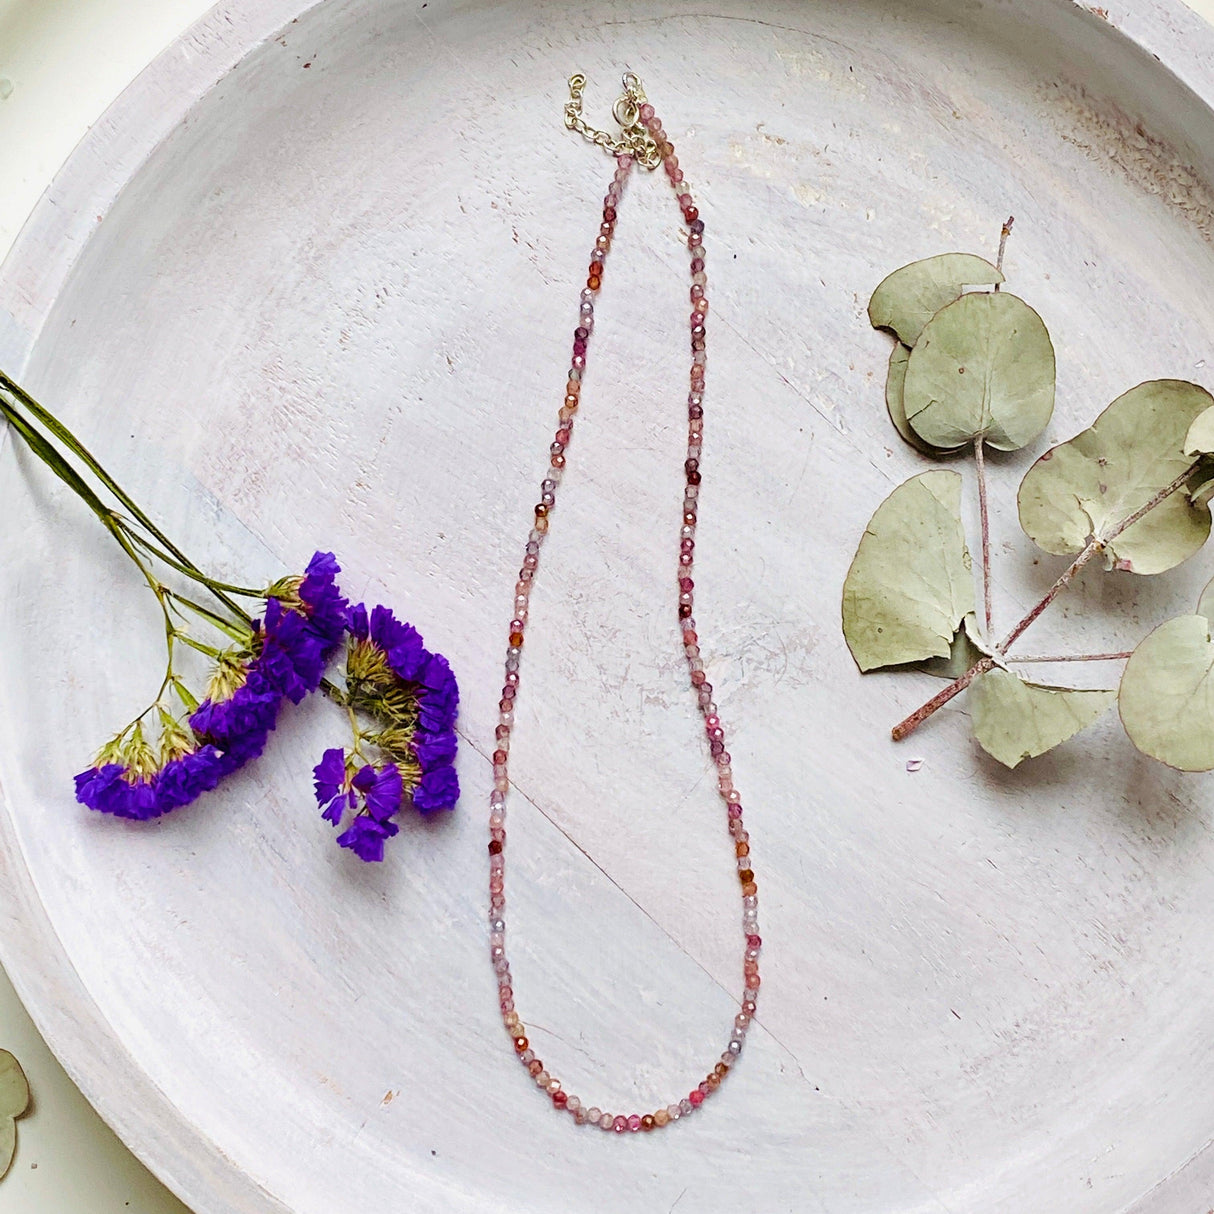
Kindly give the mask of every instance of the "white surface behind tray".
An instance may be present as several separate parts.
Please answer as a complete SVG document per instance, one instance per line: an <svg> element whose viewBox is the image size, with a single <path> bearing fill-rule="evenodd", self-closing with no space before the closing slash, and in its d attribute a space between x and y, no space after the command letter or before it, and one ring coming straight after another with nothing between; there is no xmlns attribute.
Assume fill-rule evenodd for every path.
<svg viewBox="0 0 1214 1214"><path fill-rule="evenodd" d="M79 57L74 59L67 49L50 56L54 67L67 75L72 64L76 64L75 80L78 85L75 90L63 90L73 103L80 102L80 108L73 113L72 106L63 106L57 109L53 104L36 104L39 89L47 89L47 96L50 96L50 86L45 82L53 79L52 69L46 69L44 74L27 79L13 64L12 57L0 57L0 76L10 76L15 80L18 87L8 101L0 104L0 135L12 135L11 127L6 130L5 123L12 123L18 126L18 134L22 137L30 137L33 131L41 130L45 132L45 140L41 142L41 148L54 148L58 139L58 146L66 148L64 140L72 138L73 127L78 129L103 100L108 90L112 90L115 82L121 78L121 72L129 72L130 68L119 69L120 64L129 63L137 65L137 57L131 47L142 46L129 30L124 34L114 32L123 29L113 14L114 6L108 6L110 11L106 12L107 5L91 4L86 9L98 18L98 23L95 28L96 32L89 41L89 45L79 44L76 53ZM63 1134L67 1124L56 1121L50 1125L51 1101L47 1100L39 1114L22 1124L23 1142L23 1155L18 1160L18 1167L29 1162L33 1152L40 1151L40 1141L49 1153L53 1147L52 1134ZM14 1196L20 1201L26 1203L29 1210L38 1210L39 1214L47 1214L56 1208L46 1203L59 1198L49 1196L50 1189L39 1190L42 1203L35 1206L36 1193L28 1184L24 1186L16 1178L12 1178L0 1192L0 1198L7 1200ZM86 1209L95 1209L99 1213L108 1214L110 1208L106 1203L109 1199L108 1193L101 1191L106 1189L106 1183L110 1178L104 1180L98 1179L92 1186L91 1201L96 1203L94 1207L87 1207L79 1203L85 1199L79 1196L85 1187L78 1181L75 1182L75 1189L69 1190L65 1181L63 1189L55 1191L59 1193L75 1192L70 1205L65 1202L61 1208L73 1210L73 1214ZM745 230L743 223L736 217L719 216L709 232L709 239L716 237L713 247L713 252L720 255L727 245L736 242ZM10 1045L27 1062L31 1056L38 1056L33 1045L23 1047L21 1036L23 1029L18 1027L14 1033L10 1027L11 1017L8 1013L8 1005L0 1002L0 1024L8 1036L1 1044ZM91 1156L89 1151L75 1148L73 1162L55 1162L53 1166L58 1175L67 1176L74 1173L77 1177L87 1175L89 1167L96 1167L97 1163L92 1163L97 1157ZM535 1099L517 1084L517 1077L508 1075L504 1081L507 1089L504 1095L504 1107L513 1108L517 1100L519 1113L529 1113L524 1102ZM98 61L107 57L98 53L106 48L106 37L114 39L114 45L109 49L119 53L112 53L109 58L113 65L113 70L106 80L87 79L87 71ZM522 444L512 445L504 449L504 457L512 467L517 464L521 469L532 449L528 447L524 448ZM589 159L584 165L579 161L577 168L579 185L589 177L597 183L597 176L601 176L602 166ZM30 181L36 181L42 166L34 160L24 161L30 165L28 170L15 175L28 192ZM679 865L686 858L672 852L666 868L677 885L679 878ZM714 346L715 359L713 379L719 381L722 375L720 365L724 360L718 351L726 342L717 336ZM11 222L11 216L16 214L19 209L23 208L23 203L11 204L12 191L6 191L4 203L8 206L15 206L16 210L0 211L0 222ZM150 1211L156 1208L151 1203L156 1199L144 1190L137 1198L138 1206L132 1201L132 1207ZM540 992L536 991L529 991L525 985L521 992L522 1008L525 1016L529 1003L538 1002ZM0 32L5 29L4 21L6 17L10 17L21 7L10 3L5 6L0 6ZM464 811L477 820L480 815L480 804L470 796L465 803ZM557 317L563 317L559 307L565 300L558 290L555 305L550 306L550 301L545 297L544 306L549 313L555 313ZM731 1119L731 1111L726 1102L733 1100L733 1093L721 1101L719 1115L722 1120ZM713 853L710 846L715 844L718 850L722 845L720 840L710 838L705 846L705 862L710 864ZM42 1080L42 1092L51 1091L56 1080L49 1071L45 1071ZM498 635L492 626L498 622L497 617L500 612L489 612L491 619L483 620L490 635ZM726 612L715 626L724 632L736 623L728 617L728 612ZM698 182L703 175L703 171L698 173L692 166L692 159L685 153L685 161L688 165L693 182ZM631 211L641 210L643 204L637 205L634 199L630 199L622 229L631 218ZM955 241L955 231L965 223L954 223L945 226L949 243ZM789 243L794 250L804 250L811 240L806 236ZM699 1048L694 1051L694 1056L699 1057L715 1038L709 1036L701 1046L698 1036L695 1043ZM605 97L609 88L609 81L606 72L596 74L596 80L605 92ZM748 781L745 770L739 770L739 776L745 789L752 783L758 782L758 776ZM702 613L709 628L713 628L714 622L710 615L711 607L706 605ZM161 17L171 10L175 12L179 7L186 11L187 5L178 6L160 5ZM527 424L531 425L533 421L546 423L546 414L542 408L537 419L527 415ZM574 214L573 227L577 227L577 222L585 208L573 205ZM556 532L560 533L569 520L558 515L556 522ZM12 56L10 48L13 44L9 41L0 51L0 56ZM436 987L441 991L446 983L443 975L436 975ZM41 1167L47 1169L47 1173L51 1174L52 1156L48 1155ZM580 1027L575 1016L565 1016L570 1028ZM549 339L541 333L531 338L541 346ZM771 901L768 897L765 918L769 924L772 916ZM694 115L696 110L688 97L685 108L688 115ZM557 1123L551 1132L555 1135L567 1130ZM649 215L663 215L665 211L659 211L648 205ZM943 756L947 756L948 750L942 741L937 743ZM39 1074L36 1070L32 1072L36 1090L39 1086ZM762 169L762 162L756 165L753 160L747 160L751 168ZM728 544L728 539L723 531L719 538L719 543ZM747 158L753 149L742 148L743 159ZM822 1208L837 1209L852 1208L831 1204ZM676 136L680 134L680 128L671 123L671 128ZM583 236L579 243L573 242L579 251L586 240ZM852 337L852 341L857 345L864 341L863 337ZM534 694L534 679L525 694ZM712 1208L701 1200L696 1208ZM433 845L442 844L442 839L433 839L429 842ZM686 132L690 139L682 142L695 142L691 131ZM664 208L669 208L669 200L664 198L661 201ZM57 160L57 153L43 152L44 158L54 155ZM93 90L78 84L82 78ZM493 1044L496 1048L500 1048L501 1043L494 1037ZM504 529L507 535L515 534L508 526ZM575 455L575 463L584 453L578 451ZM756 855L760 855L758 838L756 838ZM17 124L17 119L11 115L22 115L21 123ZM473 897L481 896L478 887L473 892ZM72 23L68 23L67 34L72 33ZM981 239L980 233L974 231L974 239ZM938 1208L927 1203L924 1209L933 1209ZM85 5L76 6L76 11L84 10ZM39 1060L38 1067L47 1066L44 1061ZM121 1167L121 1164L107 1164L107 1167ZM707 156L709 147L703 147L702 152ZM724 393L719 390L715 395L724 398ZM723 697L726 709L728 708L728 697ZM560 1139L554 1139L558 1147L562 1145ZM589 1091L584 1083L582 1087L589 1096ZM958 1209L970 1208L961 1203ZM1038 302L1037 298L1029 294L1033 302ZM756 1071L762 1063L755 1063L754 1067ZM572 514L572 509L566 508L566 514ZM750 760L750 767L756 766L754 760ZM1081 1208L1072 1204L1067 1209ZM710 432L709 449L713 445ZM583 66L593 66L585 62L583 55ZM306 825L301 823L300 830L306 829ZM1021 232L1017 232L1017 240L1021 239ZM909 1009L912 1015L919 1009ZM555 1122L554 1118L549 1117L547 1122ZM104 23L107 17L113 24ZM1009 1206L1008 1209L1019 1209L1020 1207ZM617 260L622 260L622 255L617 254ZM714 1023L709 1022L709 1033ZM662 108L668 111L671 107L669 105ZM659 545L663 538L660 534L658 540ZM750 1178L751 1182L755 1182L759 1178ZM519 513L516 509L510 518ZM63 40L56 45L63 47ZM872 812L872 806L868 806L868 812ZM758 824L755 824L756 833L759 829ZM739 750L738 745L734 745L734 750ZM693 874L689 881L696 880ZM547 1124L542 1121L538 1123L542 1126ZM834 637L830 637L830 642L834 643ZM881 1205L881 1209L892 1208ZM748 1067L750 1067L753 1060L749 1060ZM28 107L23 110L18 108L22 106ZM737 713L726 717L732 716L736 719ZM80 1133L90 1133L85 1129ZM713 269L718 267L715 261ZM1162 1211L1166 1207L1158 1206ZM582 236L579 228L578 237ZM740 1077L745 1072L738 1072ZM809 1182L812 1188L812 1177ZM925 1200L930 1203L931 1197ZM68 46L71 38L67 38ZM93 109L85 109L89 105ZM114 1193L119 1190L115 1186ZM619 294L624 294L621 288ZM602 310L607 312L607 306ZM0 999L5 997L0 993ZM958 739L952 738L953 743ZM1037 1209L1043 1208L1038 1204ZM548 85L546 79L543 84ZM940 239L944 239L943 232ZM1029 236L1029 243L1033 239ZM662 504L658 503L658 510ZM660 990L658 994L665 994ZM571 1068L575 1065L571 1061ZM595 192L592 188L590 194ZM1165 373L1162 369L1159 373ZM693 736L689 733L688 738ZM555 1045L554 1050L559 1048Z"/></svg>

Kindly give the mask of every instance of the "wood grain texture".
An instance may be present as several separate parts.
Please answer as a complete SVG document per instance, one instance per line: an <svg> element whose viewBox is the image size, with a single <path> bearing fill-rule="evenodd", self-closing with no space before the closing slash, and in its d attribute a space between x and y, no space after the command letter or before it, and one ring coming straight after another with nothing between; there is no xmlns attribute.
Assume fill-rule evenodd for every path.
<svg viewBox="0 0 1214 1214"><path fill-rule="evenodd" d="M863 316L869 290L897 263L952 248L992 255L1003 218L1016 214L1008 283L1045 317L1059 354L1059 405L1046 440L1066 439L1126 386L1156 375L1208 380L1214 295L1213 35L1177 4L1142 0L1110 20L1061 0L969 5L765 0L759 5L500 3L251 2L218 9L136 83L78 150L0 274L0 357L99 450L186 548L224 574L271 576L327 546L342 554L350 592L391 602L456 662L464 684L463 806L443 823L409 822L384 866L371 872L335 849L311 802L309 767L341 726L323 702L288 715L268 756L209 799L148 828L97 820L71 802L69 777L158 677L155 612L84 514L8 443L0 452L0 801L0 950L23 995L74 1077L142 1157L199 1212L727 1210L746 1198L761 1211L1168 1214L1209 1191L1214 1103L1208 910L1214 891L1209 784L1138 759L1111 722L1009 775L975 749L960 700L904 749L885 742L887 728L937 686L924 677L858 676L838 631L839 587L875 502L923 464L890 430L880 393L889 343ZM484 943L484 813L502 625L559 392L578 279L609 165L559 126L564 77L584 69L603 113L623 63L640 71L671 132L705 218L714 314L696 613L751 820L766 940L762 1022L726 1092L685 1127L624 1142L557 1119L521 1076L500 1031ZM599 318L580 428L536 595L512 770L510 917L520 1010L544 1059L573 1091L610 1108L670 1100L720 1051L738 987L736 884L677 645L671 574L680 502L685 268L669 190L648 178L630 185ZM1090 573L1039 642L1119 649L1209 580L1198 561L1156 584ZM1011 496L1034 451L994 461L997 623L1017 616L1057 572L1017 534Z"/></svg>

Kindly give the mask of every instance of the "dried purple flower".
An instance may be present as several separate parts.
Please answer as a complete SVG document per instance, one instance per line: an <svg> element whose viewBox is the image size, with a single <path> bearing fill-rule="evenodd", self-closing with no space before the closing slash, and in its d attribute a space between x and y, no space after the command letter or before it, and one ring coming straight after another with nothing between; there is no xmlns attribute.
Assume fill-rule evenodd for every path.
<svg viewBox="0 0 1214 1214"><path fill-rule="evenodd" d="M159 753L146 744L140 723L105 747L95 766L75 777L77 799L91 808L128 819L149 820L188 803L262 752L284 698L297 703L320 684L327 657L341 640L345 630L347 605L335 581L340 568L331 552L313 555L303 576L284 579L270 588L263 617L255 622L249 646L222 654L212 675L206 699L189 714L188 729L161 707L162 731Z"/></svg>
<svg viewBox="0 0 1214 1214"><path fill-rule="evenodd" d="M333 553L316 552L307 567L298 592L311 625L324 640L330 650L340 643L344 635L348 603L336 583L336 575L342 571Z"/></svg>
<svg viewBox="0 0 1214 1214"><path fill-rule="evenodd" d="M398 826L390 820L401 809L402 781L400 769L393 762L378 766L364 762L358 766L356 755L333 748L326 751L313 773L318 804L322 807L322 817L340 828L349 809L354 813L348 827L337 839L338 843L368 861L383 860L383 842L398 833Z"/></svg>
<svg viewBox="0 0 1214 1214"><path fill-rule="evenodd" d="M151 820L194 800L202 793L215 787L225 773L223 757L215 747L208 745L170 758L159 768L148 770L136 763L114 762L103 763L77 775L75 781L77 800L93 809L119 817L143 821Z"/></svg>
<svg viewBox="0 0 1214 1214"><path fill-rule="evenodd" d="M399 769L394 763L389 763L378 769L369 764L363 766L353 778L352 785L362 796L366 814L380 823L386 822L400 810L402 795L402 777Z"/></svg>
<svg viewBox="0 0 1214 1214"><path fill-rule="evenodd" d="M421 696L419 723L428 732L439 733L450 729L456 718L459 700L458 685L448 662L443 655L435 653L430 655L419 678L424 690Z"/></svg>
<svg viewBox="0 0 1214 1214"><path fill-rule="evenodd" d="M412 791L412 802L415 808L424 814L453 808L459 796L460 791L457 775L453 766L449 762L423 771L420 779Z"/></svg>
<svg viewBox="0 0 1214 1214"><path fill-rule="evenodd" d="M396 835L399 829L394 822L381 822L366 816L358 816L352 822L349 828L336 838L339 846L350 850L365 862L379 862L383 860L385 840Z"/></svg>
<svg viewBox="0 0 1214 1214"><path fill-rule="evenodd" d="M227 770L234 770L261 753L285 696L296 704L319 686L328 656L340 641L345 622L347 604L334 581L340 567L332 553L317 553L313 556L303 577L286 579L272 587L275 596L268 599L263 619L255 621L251 655L235 654L219 663L203 704L189 717L193 732L223 751Z"/></svg>
<svg viewBox="0 0 1214 1214"><path fill-rule="evenodd" d="M313 769L316 799L323 812L322 817L336 825L340 825L347 807L352 807L355 798L351 797L347 782L347 772L345 752L339 748L330 748L325 751L319 764Z"/></svg>
<svg viewBox="0 0 1214 1214"><path fill-rule="evenodd" d="M453 807L459 797L459 784L453 765L458 743L454 728L459 699L458 686L446 657L426 649L419 633L412 625L399 621L389 609L378 605L368 612L364 604L354 604L348 611L348 629L352 639L347 656L347 684L350 706L372 717L383 728L363 735L399 766L415 807L424 813Z"/></svg>

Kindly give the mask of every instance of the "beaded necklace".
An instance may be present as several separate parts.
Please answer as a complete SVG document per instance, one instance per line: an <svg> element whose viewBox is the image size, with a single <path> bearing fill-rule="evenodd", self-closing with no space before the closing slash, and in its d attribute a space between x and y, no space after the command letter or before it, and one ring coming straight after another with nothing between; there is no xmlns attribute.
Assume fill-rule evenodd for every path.
<svg viewBox="0 0 1214 1214"><path fill-rule="evenodd" d="M739 794L734 787L724 732L702 660L693 612L692 572L700 481L707 303L703 227L670 142L634 73L623 75L624 92L612 110L622 132L619 138L587 126L581 115L585 76L571 76L564 123L615 157L617 168L605 198L602 219L581 298L564 401L516 587L493 758L494 789L490 798L490 952L497 979L502 1018L521 1064L557 1110L570 1114L575 1122L618 1133L654 1130L691 1114L719 1087L739 1055L755 1011L759 988L757 895ZM745 943L743 999L726 1049L708 1074L686 1097L650 1113L625 1115L586 1106L547 1071L531 1047L515 1007L513 981L505 951L504 890L508 759L530 596L579 405L589 339L594 326L594 310L625 184L635 163L651 170L662 164L675 191L687 230L691 277L691 359L685 492L678 564L678 614L690 679L703 719L736 856L742 896Z"/></svg>

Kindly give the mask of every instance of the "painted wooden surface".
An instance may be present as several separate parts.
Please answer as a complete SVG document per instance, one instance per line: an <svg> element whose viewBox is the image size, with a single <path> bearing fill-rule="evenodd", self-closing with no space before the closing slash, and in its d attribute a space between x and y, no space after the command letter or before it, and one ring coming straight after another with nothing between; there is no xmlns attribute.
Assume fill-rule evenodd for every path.
<svg viewBox="0 0 1214 1214"><path fill-rule="evenodd" d="M79 149L0 274L0 359L80 431L189 548L224 573L271 576L327 546L342 554L350 592L391 601L457 662L464 688L463 806L449 821L408 824L383 869L368 871L335 850L311 803L309 767L341 725L321 702L284 720L269 756L217 795L150 828L99 821L73 806L69 776L159 677L154 611L86 517L7 443L2 452L0 951L50 1041L103 1114L200 1214L223 1211L755 1209L842 1212L1191 1210L1214 1186L1209 906L1214 890L1210 784L1136 758L1112 722L1009 776L969 742L962 701L905 748L886 742L887 727L934 688L925 678L857 676L838 633L838 593L852 548L877 499L921 464L887 427L880 391L888 344L862 316L870 286L900 261L951 248L991 251L1006 213L1017 215L1008 278L1046 318L1059 352L1059 405L1049 440L1066 438L1126 386L1155 375L1211 380L1211 31L1175 3L1138 2L1108 16L1055 0L966 6L764 0L705 13L692 6L410 3L259 1L219 9L135 84ZM685 1127L624 1142L554 1117L508 1055L484 947L484 804L502 624L559 391L577 284L609 164L559 126L564 77L583 68L604 113L621 64L640 70L676 144L706 220L713 321L697 610L751 823L766 940L763 1022L725 1093ZM586 1099L614 1108L670 1100L721 1050L737 985L736 885L676 645L670 581L679 503L685 257L667 188L635 180L623 210L578 434L536 596L512 771L511 928L520 1010L550 1067ZM1165 581L1089 576L1040 638L1120 647L1209 580L1202 558ZM997 467L997 610L1006 619L1048 584L1007 507L1031 452Z"/></svg>

